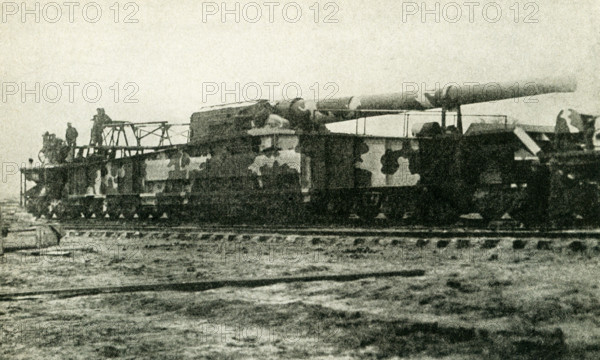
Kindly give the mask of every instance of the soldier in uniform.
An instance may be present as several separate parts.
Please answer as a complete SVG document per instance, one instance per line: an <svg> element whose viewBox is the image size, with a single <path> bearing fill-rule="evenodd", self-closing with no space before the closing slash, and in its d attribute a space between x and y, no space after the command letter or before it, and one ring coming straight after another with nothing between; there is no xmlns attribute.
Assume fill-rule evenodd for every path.
<svg viewBox="0 0 600 360"><path fill-rule="evenodd" d="M90 145L97 146L101 146L103 139L102 137L104 126L112 122L112 120L105 112L103 108L97 108L97 115L94 115L93 119L94 123L91 133L91 140Z"/></svg>
<svg viewBox="0 0 600 360"><path fill-rule="evenodd" d="M73 128L71 122L67 123L67 128L66 132L65 137L67 144L67 146L71 147L75 147L78 134L77 130L74 127Z"/></svg>
<svg viewBox="0 0 600 360"><path fill-rule="evenodd" d="M103 130L97 115L94 115L91 121L95 122L94 123L91 130L90 139L90 145L95 146L100 146L102 143L102 134Z"/></svg>
<svg viewBox="0 0 600 360"><path fill-rule="evenodd" d="M97 115L100 120L100 122L104 125L108 124L112 122L112 119L106 114L104 109L102 108L98 108L97 111Z"/></svg>

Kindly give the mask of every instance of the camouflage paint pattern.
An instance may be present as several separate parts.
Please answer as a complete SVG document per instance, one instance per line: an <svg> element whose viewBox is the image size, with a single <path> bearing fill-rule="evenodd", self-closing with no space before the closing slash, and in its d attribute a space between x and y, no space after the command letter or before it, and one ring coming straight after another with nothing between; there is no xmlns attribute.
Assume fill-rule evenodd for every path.
<svg viewBox="0 0 600 360"><path fill-rule="evenodd" d="M310 162L310 179L313 190L368 188L412 187L417 185L421 179L416 165L419 157L419 139L407 139L355 136L330 134L322 135L308 135L303 139L302 146L303 163Z"/></svg>
<svg viewBox="0 0 600 360"><path fill-rule="evenodd" d="M92 165L87 168L87 182L86 195L102 195L101 189L102 181L102 171L101 166L97 165Z"/></svg>
<svg viewBox="0 0 600 360"><path fill-rule="evenodd" d="M363 141L368 148L367 152L362 154L359 161L356 164L356 168L368 171L371 175L371 179L369 187L395 187L416 186L420 179L420 175L412 172L410 168L410 160L418 153L419 147L418 141L414 139L410 140L406 139L365 138Z"/></svg>
<svg viewBox="0 0 600 360"><path fill-rule="evenodd" d="M263 175L276 175L273 170L279 168L284 172L286 171L292 174L301 174L301 154L296 150L300 139L296 136L285 136L277 138L277 151L267 151L273 147L273 138L269 137L262 137L260 146L261 154L255 157L253 163L248 168L253 174L257 176L258 183L260 188L264 188ZM284 165L287 169L283 170ZM303 190L309 190L303 188Z"/></svg>
<svg viewBox="0 0 600 360"><path fill-rule="evenodd" d="M420 154L420 139L405 139L333 134L297 134L293 132L273 130L209 142L192 144L138 156L90 163L85 166L70 167L67 186L71 195L102 197L111 196L112 207L122 203L115 196L140 194L144 205L159 205L168 198L182 199L188 196L199 196L198 204L211 198L211 203L224 205L256 201L269 202L270 195L291 200L290 192L298 195L298 199L310 200L310 194L316 191L355 189L389 189L415 187L422 181L417 165Z"/></svg>
<svg viewBox="0 0 600 360"><path fill-rule="evenodd" d="M106 172L105 170L106 175L103 176L101 180L102 184L101 188L103 194L110 195L120 194L124 192L125 183L124 178L128 175L125 169L124 165L112 162L110 162L105 165Z"/></svg>
<svg viewBox="0 0 600 360"><path fill-rule="evenodd" d="M207 144L186 146L176 151L165 151L150 155L143 162L144 192L150 194L181 192L187 193L221 191L272 190L277 190L279 185L285 188L299 187L301 156L297 151L298 138L294 135L271 134L267 135L229 139Z"/></svg>

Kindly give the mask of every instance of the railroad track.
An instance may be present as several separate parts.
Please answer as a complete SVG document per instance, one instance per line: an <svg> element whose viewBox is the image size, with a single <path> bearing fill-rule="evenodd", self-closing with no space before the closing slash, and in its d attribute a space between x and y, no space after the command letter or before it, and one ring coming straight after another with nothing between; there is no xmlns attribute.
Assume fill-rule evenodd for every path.
<svg viewBox="0 0 600 360"><path fill-rule="evenodd" d="M67 252L79 250L71 247L80 241L85 245L90 239L96 243L116 238L126 247L139 240L142 245L145 239L152 240L143 247L145 251L169 249L179 246L203 246L207 244L237 242L262 243L275 246L291 246L315 250L330 246L339 247L342 254L385 254L388 247L403 247L412 253L411 249L440 252L452 248L458 251L472 250L488 258L487 251L508 250L512 252L528 250L537 251L563 251L600 255L600 232L591 230L565 231L541 231L521 230L499 231L446 228L427 229L421 228L398 228L388 229L327 227L303 227L207 224L194 226L190 225L166 224L159 226L155 224L98 222L94 223L62 223L68 237L72 237L71 245L61 248ZM0 294L0 301L27 299L37 296L47 295L67 297L142 291L202 291L226 286L253 287L292 282L331 281L350 281L367 277L422 276L425 270L402 270L393 272L336 274L254 279L242 279L238 278L184 283L142 284L122 286L62 289L43 289L4 294ZM58 246L52 250L62 249ZM37 256L45 255L41 252Z"/></svg>
<svg viewBox="0 0 600 360"><path fill-rule="evenodd" d="M165 227L125 224L73 224L65 226L67 233L76 242L81 239L85 246L86 238L91 238L95 242L117 238L133 240L153 239L152 243L144 245L145 250L159 250L194 244L241 242L263 243L275 246L289 245L303 249L321 249L328 246L338 247L343 254L385 254L385 247L402 246L407 249L438 251L453 248L459 251L472 250L489 257L488 251L504 250L517 251L529 250L540 251L563 251L600 255L600 233L590 232L541 232L523 231L515 232L469 231L454 229L390 229L384 230L362 229L278 228L269 230L264 227L238 226L181 226ZM238 278L181 283L143 284L103 287L31 290L19 292L0 294L0 301L26 300L45 295L67 297L148 291L179 291L188 292L203 291L227 286L240 287L254 287L271 285L279 283L325 281L351 281L371 277L407 277L424 276L425 270L415 269L384 272L336 274L250 279ZM68 246L61 249L68 251L79 250ZM586 235L579 238L574 235Z"/></svg>
<svg viewBox="0 0 600 360"><path fill-rule="evenodd" d="M203 225L193 226L162 226L129 223L117 224L103 223L105 224L63 224L66 236L78 238L101 239L117 238L126 239L138 239L142 242L146 239L160 239L177 241L193 241L217 243L230 242L249 242L271 244L278 246L290 245L311 248L326 246L342 246L356 249L371 247L401 246L408 249L440 251L446 249L503 249L519 251L529 249L559 251L565 249L577 252L588 252L592 254L600 254L600 231L529 231L525 230L511 231L470 230L460 229L411 229L405 228L389 229L312 227L248 226Z"/></svg>
<svg viewBox="0 0 600 360"><path fill-rule="evenodd" d="M210 224L191 225L165 224L158 225L154 224L114 223L61 223L62 227L71 235L88 232L122 232L147 233L166 232L174 234L201 234L208 233L223 234L282 235L313 236L375 237L396 238L414 238L429 239L433 238L448 239L456 238L479 239L499 239L503 238L526 239L596 239L600 240L600 229L556 231L530 230L495 230L455 228L412 228L406 227L394 228L352 227L326 226L301 226L261 225L232 225Z"/></svg>

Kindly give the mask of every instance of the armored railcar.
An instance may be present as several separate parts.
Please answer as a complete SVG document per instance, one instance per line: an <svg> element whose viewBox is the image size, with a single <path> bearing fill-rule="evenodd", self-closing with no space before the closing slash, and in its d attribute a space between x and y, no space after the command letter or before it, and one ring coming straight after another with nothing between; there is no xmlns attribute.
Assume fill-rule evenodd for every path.
<svg viewBox="0 0 600 360"><path fill-rule="evenodd" d="M346 217L353 211L366 218L376 217L384 208L386 216L397 217L414 211L414 205L425 183L418 164L437 157L432 153L451 153L448 149L455 140L371 137L342 134L298 134L291 130L274 129L256 134L217 139L196 144L186 144L145 154L113 159L95 158L84 161L45 167L43 173L34 168L26 172L31 180L36 175L42 175L40 194L29 201L31 211L39 215L63 217L82 216L138 217L170 215L275 217L294 216L308 212L328 216ZM441 165L439 157L436 167L441 173Z"/></svg>

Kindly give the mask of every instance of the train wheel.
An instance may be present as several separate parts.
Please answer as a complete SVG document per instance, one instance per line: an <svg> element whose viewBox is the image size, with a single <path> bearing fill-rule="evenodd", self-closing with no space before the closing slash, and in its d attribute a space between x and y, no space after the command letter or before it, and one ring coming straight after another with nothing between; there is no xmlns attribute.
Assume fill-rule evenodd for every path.
<svg viewBox="0 0 600 360"><path fill-rule="evenodd" d="M330 200L327 204L327 208L326 210L328 215L337 220L347 220L351 212L351 203L346 200L337 198L339 199L334 199Z"/></svg>
<svg viewBox="0 0 600 360"><path fill-rule="evenodd" d="M190 213L192 220L204 221L208 218L207 211L198 207L193 207L190 211ZM252 211L249 209L248 214Z"/></svg>
<svg viewBox="0 0 600 360"><path fill-rule="evenodd" d="M406 212L401 208L397 208L393 209L383 209L383 213L389 221L397 222L401 222L405 220L405 216Z"/></svg>
<svg viewBox="0 0 600 360"><path fill-rule="evenodd" d="M358 198L354 206L356 215L358 215L362 220L367 221L372 221L378 216L381 211L381 198L380 194L374 193L372 194L364 194Z"/></svg>
<svg viewBox="0 0 600 360"><path fill-rule="evenodd" d="M153 211L152 216L154 220L156 220L161 219L166 212L167 212L165 208L164 207L160 207ZM168 217L168 214L167 215Z"/></svg>
<svg viewBox="0 0 600 360"><path fill-rule="evenodd" d="M356 209L356 215L358 215L362 220L367 221L371 221L375 219L379 214L381 209L377 206L358 206Z"/></svg>
<svg viewBox="0 0 600 360"><path fill-rule="evenodd" d="M106 200L106 215L107 213L111 221L112 220L118 219L121 213L120 205L119 205L118 201L113 198L111 198Z"/></svg>
<svg viewBox="0 0 600 360"><path fill-rule="evenodd" d="M110 217L110 215L108 211L109 209L109 202L105 200L99 205L98 209L99 217L97 214L97 217L102 218L100 219L106 220L107 216Z"/></svg>
<svg viewBox="0 0 600 360"><path fill-rule="evenodd" d="M175 209L171 208L169 208L165 210L164 213L170 221L176 220L178 218L177 214L177 210L176 212Z"/></svg>
<svg viewBox="0 0 600 360"><path fill-rule="evenodd" d="M134 218L138 211L138 208L136 204L124 204L123 207L123 215L126 219L130 220L134 219Z"/></svg>
<svg viewBox="0 0 600 360"><path fill-rule="evenodd" d="M93 204L88 204L90 205L86 206L83 213L84 213L84 217L89 219L90 218L95 214L95 206L94 208Z"/></svg>
<svg viewBox="0 0 600 360"><path fill-rule="evenodd" d="M409 210L407 203L404 199L396 196L387 196L382 203L381 208L381 212L385 215L388 220L393 221L403 221L405 216Z"/></svg>
<svg viewBox="0 0 600 360"><path fill-rule="evenodd" d="M449 199L445 198L442 191L438 191L425 189L419 196L416 208L418 217L418 222L423 224L442 225L448 225L457 222L460 215Z"/></svg>
<svg viewBox="0 0 600 360"><path fill-rule="evenodd" d="M184 220L187 221L192 219L193 217L193 213L192 209L186 206L179 209L178 210L176 215L180 220Z"/></svg>
<svg viewBox="0 0 600 360"><path fill-rule="evenodd" d="M339 221L348 219L351 212L352 206L351 202L337 197L326 197L319 199L312 204L308 210L309 214L317 221Z"/></svg>
<svg viewBox="0 0 600 360"><path fill-rule="evenodd" d="M108 213L109 216L111 220L115 220L120 218L121 213L120 209L116 208L109 208Z"/></svg>
<svg viewBox="0 0 600 360"><path fill-rule="evenodd" d="M103 214L103 203L101 203L96 200L91 200L93 201L90 201L85 205L83 213L86 218L91 218L95 215L96 218L98 219L102 218Z"/></svg>
<svg viewBox="0 0 600 360"><path fill-rule="evenodd" d="M77 219L81 217L81 210L79 207L75 207L75 206L73 207L69 207L67 211L66 212L66 216L70 219Z"/></svg>
<svg viewBox="0 0 600 360"><path fill-rule="evenodd" d="M431 216L428 220L432 223L438 225L449 225L455 223L458 219L459 215L452 206L444 202L439 202L441 203L431 204L430 211Z"/></svg>
<svg viewBox="0 0 600 360"><path fill-rule="evenodd" d="M174 208L170 210L168 215L170 220L175 221L183 221L186 219L187 215L187 214L183 209L179 208Z"/></svg>
<svg viewBox="0 0 600 360"><path fill-rule="evenodd" d="M157 220L161 218L163 214L163 212L159 210L155 209L153 209L150 213L149 215L152 216L152 220L156 221Z"/></svg>
<svg viewBox="0 0 600 360"><path fill-rule="evenodd" d="M66 209L65 210L62 206L61 208L54 209L53 212L52 216L54 216L58 219L65 219L69 217L67 214Z"/></svg>
<svg viewBox="0 0 600 360"><path fill-rule="evenodd" d="M64 205L61 200L52 200L49 205L48 218L52 218L55 217L58 219L60 219L64 218L65 210L66 210Z"/></svg>
<svg viewBox="0 0 600 360"><path fill-rule="evenodd" d="M149 218L149 217L152 213L152 209L150 209L146 207L139 207L137 212L138 214L138 219L141 220L145 220Z"/></svg>

